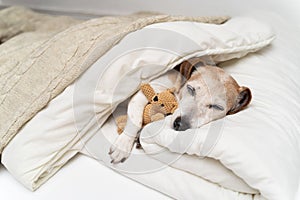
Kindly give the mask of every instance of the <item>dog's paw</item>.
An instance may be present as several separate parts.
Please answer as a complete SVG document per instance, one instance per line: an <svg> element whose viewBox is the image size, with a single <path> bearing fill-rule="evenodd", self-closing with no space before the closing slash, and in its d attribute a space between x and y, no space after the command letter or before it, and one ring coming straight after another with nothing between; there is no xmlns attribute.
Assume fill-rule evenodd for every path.
<svg viewBox="0 0 300 200"><path fill-rule="evenodd" d="M111 147L109 153L111 159L111 163L116 164L122 162L124 162L129 156L132 150L134 144L135 138L133 137L127 136L127 135L123 133L124 134L119 135L115 142L114 143Z"/></svg>

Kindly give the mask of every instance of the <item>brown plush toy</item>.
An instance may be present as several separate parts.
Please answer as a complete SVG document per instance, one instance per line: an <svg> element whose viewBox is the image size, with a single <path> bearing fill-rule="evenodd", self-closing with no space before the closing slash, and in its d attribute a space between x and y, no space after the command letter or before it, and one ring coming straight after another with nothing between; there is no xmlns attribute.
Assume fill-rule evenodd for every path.
<svg viewBox="0 0 300 200"><path fill-rule="evenodd" d="M162 119L166 116L173 113L177 109L178 105L176 98L174 94L174 89L168 89L160 93L156 93L150 84L143 84L139 87L144 94L148 100L148 104L146 105L144 109L143 120L143 126L151 122L156 121ZM121 134L123 131L126 125L127 117L126 115L122 115L117 118L116 121L118 129L118 133Z"/></svg>
<svg viewBox="0 0 300 200"><path fill-rule="evenodd" d="M178 104L176 98L174 94L174 89L168 89L160 93L156 93L150 84L142 84L140 88L148 100L149 103L145 106L144 110L143 119L143 125L145 125L151 122L159 120L164 118L166 115L174 113L174 112L178 106Z"/></svg>

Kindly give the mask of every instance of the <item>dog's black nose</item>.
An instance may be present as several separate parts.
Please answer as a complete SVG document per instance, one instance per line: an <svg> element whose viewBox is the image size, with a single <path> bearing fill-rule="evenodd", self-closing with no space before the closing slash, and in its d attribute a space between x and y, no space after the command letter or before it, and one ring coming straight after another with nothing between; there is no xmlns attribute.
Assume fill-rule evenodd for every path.
<svg viewBox="0 0 300 200"><path fill-rule="evenodd" d="M173 123L173 129L177 131L184 131L190 128L191 128L191 126L189 122L186 118L187 117L177 117Z"/></svg>
<svg viewBox="0 0 300 200"><path fill-rule="evenodd" d="M173 123L173 126L174 130L178 131L180 129L181 123L181 117L177 117Z"/></svg>

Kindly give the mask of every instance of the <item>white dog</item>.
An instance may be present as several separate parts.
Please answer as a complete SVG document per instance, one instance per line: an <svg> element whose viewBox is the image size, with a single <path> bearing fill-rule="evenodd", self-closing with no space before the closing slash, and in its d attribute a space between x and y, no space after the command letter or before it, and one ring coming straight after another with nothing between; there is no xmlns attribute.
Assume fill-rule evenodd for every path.
<svg viewBox="0 0 300 200"><path fill-rule="evenodd" d="M173 114L173 128L177 131L183 131L190 128L197 128L212 121L223 117L229 114L233 114L241 110L251 102L251 93L249 88L238 85L236 81L221 68L214 66L207 65L202 58L192 58L175 67L178 71L172 70L161 76L150 83L154 90L158 92L175 87L175 93L179 100L179 106ZM124 162L129 156L139 132L142 127L143 120L142 120L144 108L147 105L148 101L142 92L138 91L129 101L127 114L128 118L126 126L123 132L116 140L110 149L111 162L115 164L120 162Z"/></svg>

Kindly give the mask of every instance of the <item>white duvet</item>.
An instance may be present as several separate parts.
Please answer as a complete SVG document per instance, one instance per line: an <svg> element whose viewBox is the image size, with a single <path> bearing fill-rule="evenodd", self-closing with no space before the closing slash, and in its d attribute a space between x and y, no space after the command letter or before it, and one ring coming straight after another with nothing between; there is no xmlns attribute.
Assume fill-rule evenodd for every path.
<svg viewBox="0 0 300 200"><path fill-rule="evenodd" d="M188 199L293 199L298 186L300 165L299 128L299 113L295 112L300 106L296 100L300 93L297 75L300 71L296 53L282 46L287 41L281 41L282 33L279 32L273 45L263 50L240 59L221 64L241 84L252 88L253 100L249 108L239 113L214 122L197 130L190 130L185 133L178 133L169 128L168 118L163 122L153 123L142 131L142 144L147 155L140 151L135 150L132 156L123 165L111 166L126 175L175 198ZM116 136L115 125L112 118L106 120L117 105L135 92L141 82L146 82L176 65L184 57L211 55L215 62L223 61L244 56L248 53L256 51L270 43L274 38L273 32L264 24L252 19L236 18L221 26L188 22L175 22L152 25L129 35L100 59L72 85L50 103L47 108L36 115L11 142L3 152L2 162L15 177L28 188L34 190L50 177L73 156L80 151L98 159L109 165L108 149ZM154 131L161 123L164 127L161 132ZM80 143L74 143L78 137L82 139ZM155 38L148 41L144 38ZM153 138L153 132L158 133ZM274 53L281 56L274 57Z"/></svg>

